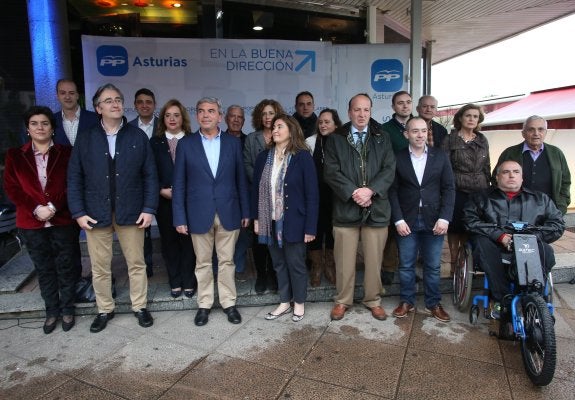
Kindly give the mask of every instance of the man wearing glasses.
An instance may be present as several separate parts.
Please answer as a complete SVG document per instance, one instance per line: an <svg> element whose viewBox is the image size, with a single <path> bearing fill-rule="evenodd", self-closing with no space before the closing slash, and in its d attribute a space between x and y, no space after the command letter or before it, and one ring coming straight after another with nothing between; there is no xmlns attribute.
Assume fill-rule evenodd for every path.
<svg viewBox="0 0 575 400"><path fill-rule="evenodd" d="M68 168L68 199L70 211L80 227L85 230L91 264L98 313L90 328L92 333L100 332L114 316L115 303L112 294L111 268L113 235L117 234L128 268L132 309L141 327L153 326L153 318L147 310L147 277L143 251L144 231L151 223L157 208L159 187L154 157L146 134L141 130L127 123L123 110L124 97L118 88L111 84L105 84L98 89L93 98L94 108L101 118L99 123L77 137Z"/></svg>
<svg viewBox="0 0 575 400"><path fill-rule="evenodd" d="M561 212L565 214L570 203L570 173L564 153L557 147L544 142L547 131L547 122L542 116L532 115L524 123L522 131L524 142L510 147L503 151L493 171L492 181L495 182L497 167L505 161L511 160L519 163L523 171L523 186L529 189L543 192L550 197Z"/></svg>

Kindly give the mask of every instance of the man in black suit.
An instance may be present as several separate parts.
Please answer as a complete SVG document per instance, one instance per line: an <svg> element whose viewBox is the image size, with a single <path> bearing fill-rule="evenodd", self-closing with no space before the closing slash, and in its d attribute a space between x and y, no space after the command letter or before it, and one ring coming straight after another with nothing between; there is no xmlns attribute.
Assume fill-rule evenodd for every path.
<svg viewBox="0 0 575 400"><path fill-rule="evenodd" d="M129 122L129 124L138 127L144 131L149 139L152 137L157 128L158 122L158 118L155 117L154 113L156 105L154 93L150 89L142 88L135 93L134 106L139 116ZM144 254L146 266L146 271L147 277L153 277L153 246L151 236L151 226L149 226L145 228L144 241Z"/></svg>
<svg viewBox="0 0 575 400"><path fill-rule="evenodd" d="M447 322L451 319L440 304L441 296L439 289L441 253L445 236L453 213L455 194L454 179L450 163L445 153L441 150L427 145L428 129L427 122L420 117L409 120L404 133L409 142L408 148L401 151L396 155L396 169L395 180L389 193L392 210L392 220L396 226L398 247L400 256L400 304L393 312L394 317L401 318L415 310L415 266L419 252L423 261L424 267L425 310L438 320Z"/></svg>
<svg viewBox="0 0 575 400"><path fill-rule="evenodd" d="M78 133L87 130L100 121L96 113L82 109L78 103L79 95L76 83L68 79L59 79L56 88L57 98L62 107L60 111L55 112L55 116L56 122L54 132L54 143L69 145L74 145Z"/></svg>
<svg viewBox="0 0 575 400"><path fill-rule="evenodd" d="M54 113L55 119L54 135L53 139L54 143L73 146L79 133L87 130L99 123L99 116L94 112L85 110L79 106L79 95L76 83L69 79L61 79L57 81L56 89L57 99L61 106L61 110ZM77 241L74 245L74 264L76 265L77 279L80 280L82 275L82 258L80 243L80 229L77 225L73 225L77 231ZM79 286L85 283L80 281Z"/></svg>

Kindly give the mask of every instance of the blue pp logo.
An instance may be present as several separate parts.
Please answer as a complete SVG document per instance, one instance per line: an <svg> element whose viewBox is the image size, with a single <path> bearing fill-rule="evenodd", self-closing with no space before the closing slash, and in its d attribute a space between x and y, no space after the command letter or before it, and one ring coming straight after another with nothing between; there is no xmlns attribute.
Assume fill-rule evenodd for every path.
<svg viewBox="0 0 575 400"><path fill-rule="evenodd" d="M401 61L397 59L380 59L373 62L371 68L371 83L372 89L378 92L395 92L400 90L403 85L403 65Z"/></svg>
<svg viewBox="0 0 575 400"><path fill-rule="evenodd" d="M97 60L97 66L99 73L105 76L123 76L127 74L128 70L128 55L127 50L121 46L104 45L97 48L96 52Z"/></svg>

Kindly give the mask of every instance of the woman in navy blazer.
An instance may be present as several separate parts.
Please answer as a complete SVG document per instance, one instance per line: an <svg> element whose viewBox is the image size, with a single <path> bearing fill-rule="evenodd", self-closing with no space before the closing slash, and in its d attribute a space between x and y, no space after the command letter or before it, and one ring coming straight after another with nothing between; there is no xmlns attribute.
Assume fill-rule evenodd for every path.
<svg viewBox="0 0 575 400"><path fill-rule="evenodd" d="M191 134L190 116L180 101L173 99L167 102L160 111L158 127L150 140L151 146L155 157L160 186L158 211L156 217L160 234L163 257L166 265L172 297L177 298L182 294L182 288L186 297L190 298L196 293L197 283L195 275L195 267L196 259L190 235L179 234L173 226L172 207L172 188L176 150L178 141L184 137Z"/></svg>
<svg viewBox="0 0 575 400"><path fill-rule="evenodd" d="M272 126L272 141L269 148L258 155L254 171L252 204L251 208L255 231L260 242L268 245L277 276L280 298L280 303L275 310L267 314L265 319L272 320L291 312L292 308L290 303L293 299L294 305L292 320L297 322L304 318L304 305L307 293L306 244L314 240L317 228L319 200L317 177L313 159L305 143L303 133L297 121L293 117L280 114L274 118Z"/></svg>

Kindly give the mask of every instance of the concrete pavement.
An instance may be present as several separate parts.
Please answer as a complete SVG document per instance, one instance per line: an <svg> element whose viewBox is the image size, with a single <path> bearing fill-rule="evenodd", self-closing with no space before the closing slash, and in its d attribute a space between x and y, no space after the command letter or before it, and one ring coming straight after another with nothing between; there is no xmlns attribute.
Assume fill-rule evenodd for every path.
<svg viewBox="0 0 575 400"><path fill-rule="evenodd" d="M329 314L334 288L328 285L310 289L304 321L294 324L288 316L269 322L262 317L276 305L277 294L258 296L253 293L253 281L238 284L238 305L244 321L239 325L230 325L220 308L213 308L207 327L196 327L193 322L197 300L183 297L175 300L170 297L166 274L159 254L155 254L155 273L149 284L149 307L155 319L154 326L146 329L139 327L136 319L129 311L128 281L122 256L114 256L113 267L118 286L117 315L103 332L92 334L88 330L96 310L92 303L77 305L77 325L66 334L59 327L50 336L43 333L43 305L35 279L31 279L15 293L0 294L0 399L367 399L572 399L575 392L575 287L567 283L555 284L556 326L558 357L555 379L547 388L535 388L524 374L519 343L502 341L489 336L489 322L483 319L475 326L469 325L467 313L458 313L451 305L448 279L443 280L443 304L454 320L442 323L424 314L420 295L417 312L401 320L376 321L359 303L340 321L330 321ZM554 272L555 282L568 282L573 276L575 261L575 234L568 232L554 245L559 262ZM390 314L397 302L398 282L386 289L383 305ZM443 251L443 275L448 273L448 255ZM90 269L87 257L84 261L85 273ZM362 295L358 285L356 299Z"/></svg>
<svg viewBox="0 0 575 400"><path fill-rule="evenodd" d="M308 303L304 320L296 324L287 316L274 321L266 321L263 317L273 306L240 307L244 321L239 325L229 324L220 308L214 309L206 326L197 328L193 323L194 312L189 310L154 312L155 326L146 329L139 327L131 314L118 314L101 333L89 333L92 316L79 316L75 327L66 333L59 328L49 336L42 333L43 318L17 318L0 320L0 399L333 399L572 399L575 392L575 291L572 285L559 283L556 287L556 328L558 361L554 381L546 388L534 388L523 372L519 343L500 341L488 335L488 321L481 319L478 325L469 325L466 315L453 310L448 300L444 302L453 319L450 323L442 323L418 311L401 320L391 317L382 322L372 318L368 310L359 305L352 308L342 321L329 321L330 302ZM390 312L399 299L394 296L384 298L383 305Z"/></svg>

